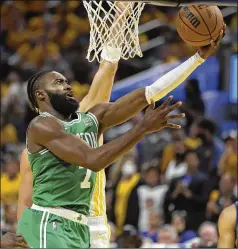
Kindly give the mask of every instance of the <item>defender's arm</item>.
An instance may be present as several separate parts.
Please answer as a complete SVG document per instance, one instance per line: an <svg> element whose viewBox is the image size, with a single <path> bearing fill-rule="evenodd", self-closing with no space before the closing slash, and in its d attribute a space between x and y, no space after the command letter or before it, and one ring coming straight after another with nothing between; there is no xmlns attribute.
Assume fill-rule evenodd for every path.
<svg viewBox="0 0 238 249"><path fill-rule="evenodd" d="M112 88L116 72L118 67L118 63L112 63L107 61L103 61L100 65L98 71L95 76L89 91L87 95L85 97L80 104L80 109L78 109L82 112L86 112L87 111L96 105L100 103L107 102L109 102Z"/></svg>
<svg viewBox="0 0 238 249"><path fill-rule="evenodd" d="M25 208L30 208L32 204L32 190L33 186L32 173L28 158L27 151L27 149L23 149L25 150L22 153L20 163L20 170L21 180L20 184L18 202L17 217L18 221L20 219Z"/></svg>
<svg viewBox="0 0 238 249"><path fill-rule="evenodd" d="M219 218L218 225L219 235L218 248L233 248L235 244L235 229L236 213L235 206L233 205L223 210Z"/></svg>

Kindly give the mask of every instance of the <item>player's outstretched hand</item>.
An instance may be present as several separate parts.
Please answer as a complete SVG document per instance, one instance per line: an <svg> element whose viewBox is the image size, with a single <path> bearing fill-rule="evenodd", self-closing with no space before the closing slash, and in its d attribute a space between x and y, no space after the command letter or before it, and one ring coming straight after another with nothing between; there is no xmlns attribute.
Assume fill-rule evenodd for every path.
<svg viewBox="0 0 238 249"><path fill-rule="evenodd" d="M204 47L200 47L198 50L200 56L204 59L206 59L215 52L217 48L220 44L221 41L225 35L226 29L226 25L224 22L223 28L220 33L219 37L216 41L212 40L211 39L210 45Z"/></svg>
<svg viewBox="0 0 238 249"><path fill-rule="evenodd" d="M178 102L172 105L170 105L171 100L172 102L173 96L170 96L162 105L155 109L154 108L154 103L147 108L143 121L143 125L146 130L147 133L150 133L158 131L164 128L180 129L182 127L169 121L179 119L185 117L185 114L183 113L175 115L169 115L169 114L183 104L181 103L183 102Z"/></svg>
<svg viewBox="0 0 238 249"><path fill-rule="evenodd" d="M18 234L12 233L8 232L10 233L7 233L1 237L1 248L30 248L25 240L22 236Z"/></svg>

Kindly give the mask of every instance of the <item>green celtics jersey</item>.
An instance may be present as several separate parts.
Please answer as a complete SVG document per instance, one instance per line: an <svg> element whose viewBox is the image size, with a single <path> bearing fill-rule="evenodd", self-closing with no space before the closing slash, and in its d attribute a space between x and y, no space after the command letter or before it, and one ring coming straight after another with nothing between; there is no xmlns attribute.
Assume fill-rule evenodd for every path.
<svg viewBox="0 0 238 249"><path fill-rule="evenodd" d="M90 204L95 183L96 178L96 174L90 170L84 168L79 165L72 165L62 160L52 153L47 149L43 149L42 151L35 153L28 152L29 159L33 174L33 203L40 206L47 207L60 207L67 208L80 213L87 215L89 214ZM78 136L94 148L98 147L98 122L95 116L90 113L77 113L77 118L69 122L59 120L62 124L66 132ZM45 117L53 116L47 113L41 113L40 116Z"/></svg>

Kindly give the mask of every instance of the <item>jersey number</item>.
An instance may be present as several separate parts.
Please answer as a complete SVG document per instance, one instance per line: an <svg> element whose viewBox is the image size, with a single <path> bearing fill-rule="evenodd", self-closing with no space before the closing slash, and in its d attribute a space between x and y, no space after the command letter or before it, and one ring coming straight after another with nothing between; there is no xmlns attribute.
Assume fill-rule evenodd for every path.
<svg viewBox="0 0 238 249"><path fill-rule="evenodd" d="M90 188L91 186L91 182L89 181L91 176L91 172L92 172L91 170L87 169L85 178L84 179L82 183L81 181L80 187L84 189ZM84 168L79 166L79 169L86 169Z"/></svg>

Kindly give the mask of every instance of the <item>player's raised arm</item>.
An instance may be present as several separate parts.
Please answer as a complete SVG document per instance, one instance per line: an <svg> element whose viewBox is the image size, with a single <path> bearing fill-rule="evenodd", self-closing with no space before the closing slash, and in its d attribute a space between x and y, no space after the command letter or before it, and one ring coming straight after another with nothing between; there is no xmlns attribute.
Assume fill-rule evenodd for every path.
<svg viewBox="0 0 238 249"><path fill-rule="evenodd" d="M113 63L106 61L104 61L100 64L99 69L94 78L91 86L88 93L82 101L81 101L79 110L81 111L79 112L85 112L87 111L96 105L100 103L107 102L109 102L112 88L115 76L118 66L118 61L117 63Z"/></svg>
<svg viewBox="0 0 238 249"><path fill-rule="evenodd" d="M101 129L101 133L110 127L124 122L134 116L137 112L141 110L151 103L151 101L157 101L165 96L174 89L184 82L184 80L214 52L219 44L223 36L223 31L221 31L220 37L217 42L211 42L211 46L204 48L200 48L198 52L193 56L179 66L174 69L163 76L151 85L146 87L145 89L138 89L114 102L109 105L105 104L101 104L102 108L100 110L96 107L91 110L91 112L95 113L100 117ZM224 28L225 31L225 25Z"/></svg>
<svg viewBox="0 0 238 249"><path fill-rule="evenodd" d="M160 130L166 127L173 128L180 128L180 126L169 123L169 120L180 118L184 116L183 114L168 116L170 112L180 106L182 102L179 102L172 106L169 106L171 99L170 97L165 103L155 110L151 107L149 107L143 120L135 126L128 132L119 138L108 143L98 148L91 148L82 140L76 136L65 132L63 127L58 120L52 117L37 117L30 126L28 130L28 144L30 149L38 150L44 147L50 150L55 155L66 162L75 165L79 165L94 171L98 171L106 167L115 161L119 157L129 150L147 134L156 131Z"/></svg>
<svg viewBox="0 0 238 249"><path fill-rule="evenodd" d="M217 41L216 42L212 41L211 40L211 45L206 47L201 47L199 48L197 53L191 57L186 61L179 66L174 69L163 76L150 86L146 86L146 97L149 104L151 99L155 100L156 101L164 97L165 96L174 89L176 88L188 78L194 71L197 68L211 55L213 54L219 45L222 39L226 29L226 25L224 23L223 30L221 30L220 35Z"/></svg>
<svg viewBox="0 0 238 249"><path fill-rule="evenodd" d="M115 27L112 23L112 26L109 31L110 37L106 44L105 44L100 57L104 60L100 64L99 68L94 78L88 93L82 101L81 101L79 110L82 112L86 112L97 104L105 102L109 102L112 88L121 54L121 50L116 43L120 41L120 36L116 39L114 38L118 36ZM128 14L125 9L128 4L127 2L120 2L118 1L114 3L121 11L121 15L115 17L115 19L120 17L119 22L122 27L124 25L125 19ZM122 37L124 35L122 31L121 33Z"/></svg>
<svg viewBox="0 0 238 249"><path fill-rule="evenodd" d="M236 213L235 206L233 205L223 210L219 218L218 225L219 235L218 248L234 248L235 242L235 231Z"/></svg>

